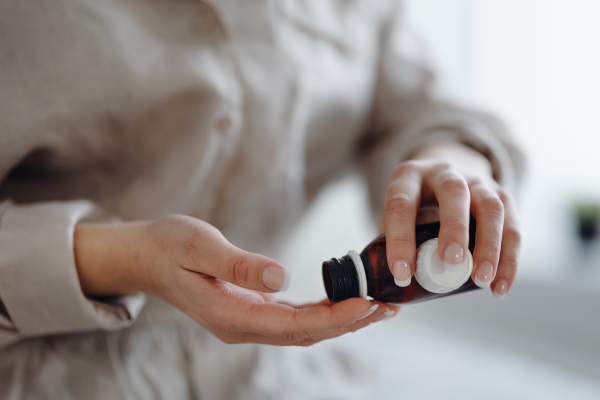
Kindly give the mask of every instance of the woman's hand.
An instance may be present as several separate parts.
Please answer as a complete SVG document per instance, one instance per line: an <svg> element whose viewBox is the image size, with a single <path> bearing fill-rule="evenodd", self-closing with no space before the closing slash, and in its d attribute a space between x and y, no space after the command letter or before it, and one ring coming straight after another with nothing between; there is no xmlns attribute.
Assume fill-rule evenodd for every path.
<svg viewBox="0 0 600 400"><path fill-rule="evenodd" d="M408 286L415 269L416 260L415 227L419 207L439 204L439 218L441 225L439 236L439 255L447 268L462 263L468 250L469 234L468 230L470 212L477 220L476 243L473 256L474 266L472 277L475 283L482 288L491 287L495 298L503 299L516 277L521 240L517 210L512 196L493 180L489 161L479 153L465 146L457 144L440 144L422 149L409 161L399 164L392 174L387 186L382 223L386 234L388 263L398 286Z"/></svg>
<svg viewBox="0 0 600 400"><path fill-rule="evenodd" d="M216 228L195 218L183 216L170 216L153 222L110 224L81 224L76 227L75 238L76 264L82 288L87 295L118 295L142 292L161 298L183 311L225 343L251 342L278 345L296 345L305 346L358 330L386 317L399 308L357 298L334 304L324 301L318 304L297 307L271 301L268 294L286 289L289 284L289 273L274 260L260 255L246 252L230 244Z"/></svg>

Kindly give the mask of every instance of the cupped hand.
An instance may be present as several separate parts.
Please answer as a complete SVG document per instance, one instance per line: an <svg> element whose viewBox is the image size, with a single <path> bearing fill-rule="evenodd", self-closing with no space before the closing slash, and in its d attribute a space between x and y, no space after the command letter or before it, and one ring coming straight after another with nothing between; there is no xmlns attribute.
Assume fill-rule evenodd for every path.
<svg viewBox="0 0 600 400"><path fill-rule="evenodd" d="M441 227L439 234L439 255L447 268L462 263L468 250L469 234L469 218L471 213L477 221L475 245L473 256L474 266L472 278L477 285L483 288L491 287L495 298L503 299L516 278L521 240L518 215L513 197L493 179L489 161L479 153L460 144L441 144L424 148L410 160L398 165L392 174L388 183L383 214L383 226L386 234L388 263L398 286L408 286L415 271L416 257L415 226L419 209L424 206L439 205L439 219Z"/></svg>
<svg viewBox="0 0 600 400"><path fill-rule="evenodd" d="M373 322L384 319L399 308L378 302L355 298L333 304L327 302L298 306L273 301L268 294L287 289L290 279L289 274L279 263L265 256L244 251L229 243L219 231L208 223L191 217L175 215L152 222L114 225L84 224L78 226L76 233L76 256L82 287L87 294L119 294L140 291L159 297L181 310L225 343L243 343L248 342L278 345L293 345L306 346L364 328ZM120 265L119 270L112 273L112 284L102 284L101 267L93 267L94 256L101 257L98 245L104 241L106 248L113 248L112 259L106 265Z"/></svg>

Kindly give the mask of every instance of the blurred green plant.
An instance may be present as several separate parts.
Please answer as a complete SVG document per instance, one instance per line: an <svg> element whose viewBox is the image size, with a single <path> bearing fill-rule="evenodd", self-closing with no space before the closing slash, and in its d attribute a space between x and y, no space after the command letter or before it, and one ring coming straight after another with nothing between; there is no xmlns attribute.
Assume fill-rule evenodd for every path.
<svg viewBox="0 0 600 400"><path fill-rule="evenodd" d="M574 205L577 221L578 233L580 238L585 241L591 241L598 235L598 227L600 216L600 200L587 199L585 200L579 200L574 203Z"/></svg>

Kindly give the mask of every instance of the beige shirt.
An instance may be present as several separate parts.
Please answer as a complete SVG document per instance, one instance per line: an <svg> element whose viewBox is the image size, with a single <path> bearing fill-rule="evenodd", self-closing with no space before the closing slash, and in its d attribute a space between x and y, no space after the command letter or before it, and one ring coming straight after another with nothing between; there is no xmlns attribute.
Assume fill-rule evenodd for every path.
<svg viewBox="0 0 600 400"><path fill-rule="evenodd" d="M247 250L273 256L290 229L326 182L354 171L366 176L375 216L380 213L386 181L392 168L422 144L437 140L458 140L479 150L491 160L497 180L510 188L521 169L522 161L500 122L488 114L462 108L434 97L436 80L419 56L419 47L403 24L401 7L393 0L280 0L276 1L114 0L37 0L0 3L0 347L0 398L228 398L350 398L364 396L357 376L346 394L298 390L298 397L282 396L281 387L255 377L270 373L276 357L308 357L309 350L223 345L184 316L158 300L135 296L107 299L88 299L81 293L74 264L71 235L78 221L118 217L124 220L151 219L177 212L198 217L218 227L231 242ZM324 382L335 377L336 366L331 367L322 373ZM352 376L352 371L341 367L338 378Z"/></svg>

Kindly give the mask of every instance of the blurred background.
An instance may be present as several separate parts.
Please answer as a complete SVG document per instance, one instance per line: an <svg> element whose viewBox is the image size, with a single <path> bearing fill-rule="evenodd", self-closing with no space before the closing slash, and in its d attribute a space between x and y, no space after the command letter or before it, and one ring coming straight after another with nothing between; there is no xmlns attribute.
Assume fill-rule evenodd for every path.
<svg viewBox="0 0 600 400"><path fill-rule="evenodd" d="M600 250L596 220L600 207L600 99L600 1L593 0L411 0L406 2L409 21L428 47L427 56L436 69L445 89L476 106L501 115L528 156L528 171L518 196L524 238L520 274L512 292L502 302L494 300L488 290L403 308L400 316L336 341L336 345L357 349L385 368L374 398L494 398L600 399ZM320 300L325 296L320 269L322 261L343 255L350 249L361 250L378 232L370 218L364 181L354 176L335 183L322 192L283 250L280 261L293 271L292 287L285 297L298 302Z"/></svg>

